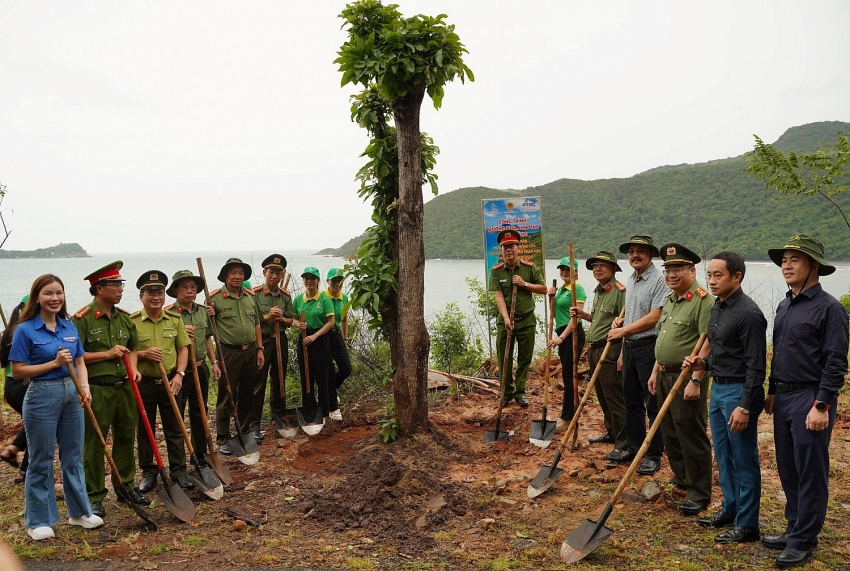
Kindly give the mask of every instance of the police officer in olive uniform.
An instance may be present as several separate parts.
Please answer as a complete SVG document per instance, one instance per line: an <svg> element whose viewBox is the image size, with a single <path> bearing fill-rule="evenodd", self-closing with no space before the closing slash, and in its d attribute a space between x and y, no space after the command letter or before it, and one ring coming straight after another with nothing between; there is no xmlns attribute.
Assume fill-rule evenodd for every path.
<svg viewBox="0 0 850 571"><path fill-rule="evenodd" d="M198 400L198 396L194 384L192 366L189 366L179 402L181 415L185 413L187 402L189 407L189 417L191 432L192 446L196 450L199 462L205 462L204 454L207 449L206 434L200 407L207 407L209 379L209 371L206 361L208 355L212 361L213 375L216 381L221 377L221 370L216 359L212 340L214 335L209 317L204 306L199 305L194 301L199 291L204 291L205 281L200 276L194 276L190 270L180 270L173 275L171 284L166 291L166 295L177 299L177 303L166 306L165 310L175 312L181 316L187 334L192 341L193 348L198 366L197 371L202 394L202 404Z"/></svg>
<svg viewBox="0 0 850 571"><path fill-rule="evenodd" d="M693 252L678 243L668 243L660 248L666 282L672 291L668 295L662 308L662 314L656 327L659 331L655 346L656 361L648 383L649 392L657 394L659 408L670 392L682 369L683 360L691 354L701 334L706 332L715 298L697 282L695 265L702 259ZM707 434L707 411L708 383L701 382L706 371L694 371L691 379L686 383L682 394L676 396L661 423L660 429L670 465L674 475L672 483L686 489L688 498L678 507L685 515L695 515L706 508L711 496L712 453L710 441Z"/></svg>
<svg viewBox="0 0 850 571"><path fill-rule="evenodd" d="M609 251L601 251L586 261L586 267L591 270L598 283L594 290L593 304L590 313L578 307L570 312L591 323L587 334L589 367L591 372L596 369L608 340L608 334L614 321L625 306L625 286L616 279L615 273L621 270L615 255ZM597 378L596 391L603 414L606 431L604 435L590 439L590 443L613 443L615 448L603 458L618 462L628 454L628 443L625 432L625 409L622 377L617 368L617 362L622 346L622 339L614 339L611 343L606 359L602 364Z"/></svg>
<svg viewBox="0 0 850 571"><path fill-rule="evenodd" d="M543 274L531 263L519 258L520 235L518 231L509 229L500 232L496 238L501 247L503 262L495 265L491 270L488 287L489 291L493 291L499 313L497 320L497 348L501 379L506 383L503 406L507 406L512 398L522 407L528 407L528 401L525 395L527 376L534 349L534 340L536 325L534 314L535 304L532 293L546 294L548 290L544 282ZM500 371L504 364L507 335L509 329L513 330L509 351L508 372ZM513 321L510 320L513 285L517 285L517 296ZM517 368L515 378L511 375L513 367L513 347L517 345Z"/></svg>
<svg viewBox="0 0 850 571"><path fill-rule="evenodd" d="M253 408L254 380L258 369L262 368L265 359L263 353L260 310L252 291L243 287L243 283L252 273L251 266L236 258L229 258L221 269L217 279L224 283L224 287L213 291L207 307L208 314L214 318L220 344L218 348L227 374L220 379L216 409L217 440L221 453L227 455L232 454L229 444L231 410L225 383L229 379L241 425L235 428L242 433L249 432Z"/></svg>
<svg viewBox="0 0 850 571"><path fill-rule="evenodd" d="M288 291L284 290L281 286L284 271L287 266L287 259L282 254L272 254L262 261L265 282L252 290L260 312L264 363L257 373L254 380L253 411L249 423L249 427L258 442L262 441L261 423L267 382L271 384L269 403L271 412L279 417L286 413L285 395L281 395L278 370L286 374L288 363L288 340L284 329L291 326L295 316L292 306L292 299ZM279 325L282 363L278 363L275 337L275 323ZM268 380L271 373L271 381Z"/></svg>
<svg viewBox="0 0 850 571"><path fill-rule="evenodd" d="M179 402L188 359L188 348L191 344L180 315L163 309L165 298L165 290L168 280L163 271L151 270L141 275L136 283L143 309L130 315L139 335L138 367L141 378L139 389L149 421L154 427L158 408L166 442L170 475L184 490L193 487L187 476L186 457L183 436L166 391L170 390ZM142 494L151 491L155 486L158 470L145 428L140 425L138 431L138 455L143 477L139 487ZM164 384L159 368L160 362L166 372L170 384Z"/></svg>
<svg viewBox="0 0 850 571"><path fill-rule="evenodd" d="M91 303L77 311L72 320L78 331L85 351L84 358L89 375L89 381L92 398L91 406L101 431L105 438L112 429L112 456L122 481L131 488L135 479L136 469L134 452L135 434L138 413L132 389L129 385L122 355L127 354L134 368L137 360L138 335L127 311L117 307L123 296L124 278L119 274L124 262L114 261L84 277L90 284L89 292L95 297ZM86 414L83 461L87 491L94 515L105 516L105 510L102 502L106 495L104 456L99 439ZM134 487L131 492L133 502L143 505L151 503ZM112 474L113 489L120 489Z"/></svg>

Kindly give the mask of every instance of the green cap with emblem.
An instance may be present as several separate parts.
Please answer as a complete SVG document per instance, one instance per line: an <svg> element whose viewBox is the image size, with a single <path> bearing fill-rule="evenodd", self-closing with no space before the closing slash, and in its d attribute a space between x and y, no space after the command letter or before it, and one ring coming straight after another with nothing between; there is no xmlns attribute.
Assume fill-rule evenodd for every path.
<svg viewBox="0 0 850 571"><path fill-rule="evenodd" d="M640 245L649 247L653 256L660 256L659 250L654 245L654 241L650 236L642 235L633 235L628 241L620 245L619 250L621 253L628 254L629 246L636 245Z"/></svg>
<svg viewBox="0 0 850 571"><path fill-rule="evenodd" d="M301 276L302 278L308 275L309 275L313 276L320 280L320 274L319 270L315 267L306 267L302 273Z"/></svg>
<svg viewBox="0 0 850 571"><path fill-rule="evenodd" d="M823 243L816 238L805 234L794 234L788 239L783 247L770 249L768 250L768 254L771 259L776 265L781 267L783 255L786 250L797 250L803 252L813 260L819 264L818 275L822 276L829 275L835 272L836 268L825 261L825 249Z"/></svg>
<svg viewBox="0 0 850 571"><path fill-rule="evenodd" d="M678 243L667 243L660 248L661 257L664 261L661 266L698 264L702 259L692 251Z"/></svg>
<svg viewBox="0 0 850 571"><path fill-rule="evenodd" d="M345 277L342 268L328 268L326 276L327 281L337 278L343 279Z"/></svg>
<svg viewBox="0 0 850 571"><path fill-rule="evenodd" d="M613 265L614 271L623 271L618 264L616 257L611 251L599 251L596 255L590 258L586 262L586 268L592 271L594 263L602 262L606 262Z"/></svg>
<svg viewBox="0 0 850 571"><path fill-rule="evenodd" d="M564 268L568 268L569 266L569 257L567 256L568 257L563 257L560 261L557 267L559 269ZM578 269L578 261L575 259L573 259L573 268L576 272Z"/></svg>
<svg viewBox="0 0 850 571"><path fill-rule="evenodd" d="M246 281L252 274L252 269L250 265L241 261L243 260L238 258L234 257L228 259L226 263L222 266L221 270L218 276L218 280L223 283L226 282L226 275L228 270L230 266L237 265L241 266L243 270Z"/></svg>
<svg viewBox="0 0 850 571"><path fill-rule="evenodd" d="M164 272L157 270L149 270L141 275L136 282L136 287L140 290L150 287L165 287L168 283L168 278Z"/></svg>
<svg viewBox="0 0 850 571"><path fill-rule="evenodd" d="M205 286L205 281L201 277L193 275L193 273L189 270L180 270L175 273L172 278L171 284L166 291L166 294L171 297L177 298L176 289L178 282L184 279L190 279L195 282L198 291L202 291Z"/></svg>

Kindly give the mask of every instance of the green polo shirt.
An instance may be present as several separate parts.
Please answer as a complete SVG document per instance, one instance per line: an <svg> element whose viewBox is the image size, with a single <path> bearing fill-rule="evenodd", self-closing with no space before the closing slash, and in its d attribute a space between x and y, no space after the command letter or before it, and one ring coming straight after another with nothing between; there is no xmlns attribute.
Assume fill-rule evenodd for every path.
<svg viewBox="0 0 850 571"><path fill-rule="evenodd" d="M606 339L615 318L619 316L625 304L626 287L613 277L605 284L598 284L594 291L593 306L591 312L592 320L587 335L588 343L598 342Z"/></svg>
<svg viewBox="0 0 850 571"><path fill-rule="evenodd" d="M293 304L294 310L299 317L303 310L305 313L305 319L308 329L319 329L325 325L328 316L334 316L334 309L330 298L322 292L317 292L316 297L309 298L306 293L296 296L293 300Z"/></svg>
<svg viewBox="0 0 850 571"><path fill-rule="evenodd" d="M210 305L215 309L215 315L220 343L240 346L258 342L255 326L260 324L260 311L253 293L249 290L241 289L238 296L234 296L224 287L211 293Z"/></svg>
<svg viewBox="0 0 850 571"><path fill-rule="evenodd" d="M335 297L333 295L330 291L330 289L326 289L323 293L330 299L334 309L335 325L340 327L343 317L343 312L347 316L349 304L349 296L340 290L339 296Z"/></svg>
<svg viewBox="0 0 850 571"><path fill-rule="evenodd" d="M543 285L545 281L542 274L532 263L520 260L514 268L510 268L504 263L497 264L491 269L488 287L489 291L501 291L509 312L512 302L512 275L518 275L526 282L534 284ZM518 287L515 310L517 314L525 315L534 311L535 304L532 292L524 288ZM500 312L496 323L505 322Z"/></svg>
<svg viewBox="0 0 850 571"><path fill-rule="evenodd" d="M564 285L556 290L555 299L555 324L556 328L564 327L569 324L571 318L570 313L570 309L572 305L572 286ZM580 283L575 284L577 302L582 302L586 301L586 291Z"/></svg>
<svg viewBox="0 0 850 571"><path fill-rule="evenodd" d="M129 312L117 307L113 307L111 319L100 307L94 299L90 304L79 310L71 319L78 331L84 348L86 352L106 352L116 345L121 345L131 349L136 349L140 343L136 328L131 320ZM88 378L115 378L124 379L127 375L122 358L117 358L87 365Z"/></svg>
<svg viewBox="0 0 850 571"><path fill-rule="evenodd" d="M177 352L179 348L188 346L192 343L185 330L181 316L170 311L163 310L158 321L154 322L147 314L144 309L132 314L131 318L138 332L139 342L138 350L142 351L154 347L161 348L163 355L162 365L167 373L173 371L177 365ZM138 370L143 376L160 378L160 374L157 363L146 359L138 358Z"/></svg>
<svg viewBox="0 0 850 571"><path fill-rule="evenodd" d="M265 284L257 286L252 290L260 311L261 327L263 338L271 338L274 333L274 320L262 321L263 316L267 315L272 307L279 307L286 318L292 318L296 317L293 307L292 298L289 293L279 287L277 293L272 293Z"/></svg>
<svg viewBox="0 0 850 571"><path fill-rule="evenodd" d="M182 319L184 325L190 325L194 327L195 333L192 343L194 347L196 360L199 364L203 363L207 356L206 339L213 336L213 332L210 319L204 307L193 302L190 309L185 308L179 304L173 304L165 307L164 309L178 314Z"/></svg>
<svg viewBox="0 0 850 571"><path fill-rule="evenodd" d="M685 357L691 354L699 338L700 334L707 331L711 309L714 304L714 297L703 288L695 281L685 295L680 297L674 292L669 293L662 308L662 314L656 327L659 332L656 342L655 351L656 360L662 365L680 365Z"/></svg>

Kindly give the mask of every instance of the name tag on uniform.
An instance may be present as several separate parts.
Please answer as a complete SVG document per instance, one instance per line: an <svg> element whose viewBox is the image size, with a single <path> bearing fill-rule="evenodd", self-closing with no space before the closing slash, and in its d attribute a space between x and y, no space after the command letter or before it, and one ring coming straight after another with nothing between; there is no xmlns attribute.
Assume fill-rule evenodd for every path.
<svg viewBox="0 0 850 571"><path fill-rule="evenodd" d="M72 336L70 337L64 337L63 340L70 343L76 342L77 338Z"/></svg>
<svg viewBox="0 0 850 571"><path fill-rule="evenodd" d="M101 328L96 328L98 329L93 329L89 331L89 334L95 335L103 332L103 329Z"/></svg>

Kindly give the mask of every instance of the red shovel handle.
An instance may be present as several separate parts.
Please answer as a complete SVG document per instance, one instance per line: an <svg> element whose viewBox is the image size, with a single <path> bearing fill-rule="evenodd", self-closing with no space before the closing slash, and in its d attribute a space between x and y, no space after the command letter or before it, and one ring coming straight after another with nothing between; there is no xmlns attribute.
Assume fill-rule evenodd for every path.
<svg viewBox="0 0 850 571"><path fill-rule="evenodd" d="M132 368L128 355L125 353L122 357L126 368L130 384L132 388L139 412L145 428L150 445L156 460L158 469L163 472L164 467L163 463L148 416L144 407L144 404L135 379L135 372Z"/></svg>

